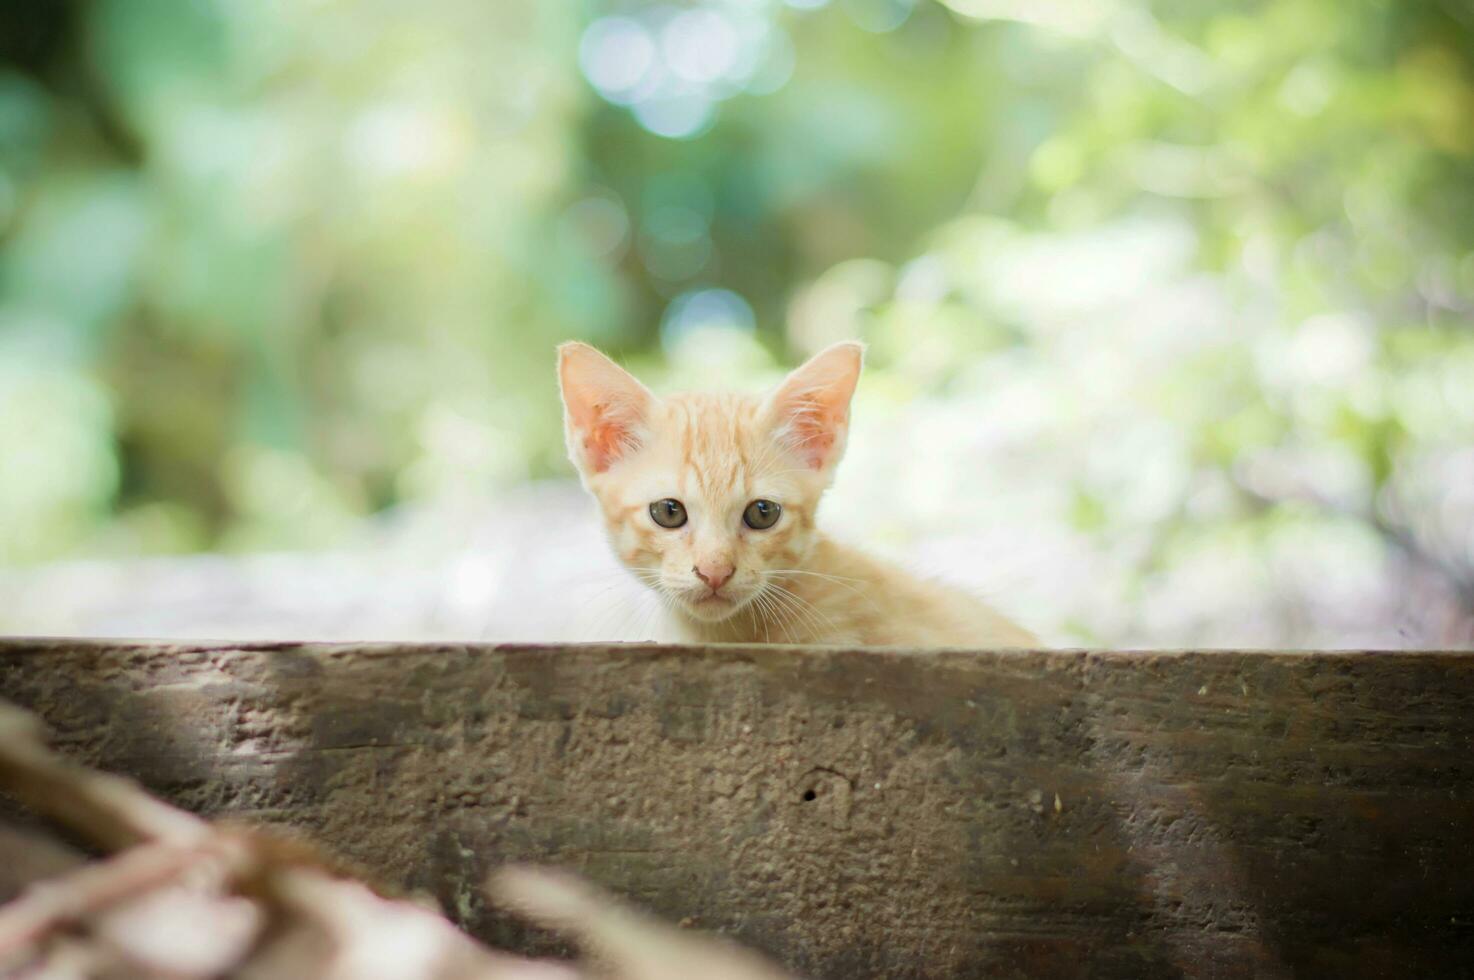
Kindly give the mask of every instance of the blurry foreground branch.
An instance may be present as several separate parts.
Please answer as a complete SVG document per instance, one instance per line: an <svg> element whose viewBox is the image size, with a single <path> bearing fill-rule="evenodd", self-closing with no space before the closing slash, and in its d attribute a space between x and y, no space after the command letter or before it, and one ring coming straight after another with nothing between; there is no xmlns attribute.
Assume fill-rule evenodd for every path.
<svg viewBox="0 0 1474 980"><path fill-rule="evenodd" d="M216 826L155 799L132 782L76 766L45 747L36 718L0 702L0 787L108 855L32 883L0 912L0 975L33 978L204 978L363 980L679 980L782 980L785 974L755 955L717 939L682 932L625 907L575 877L531 868L506 868L491 881L492 897L536 924L566 932L589 953L586 965L530 960L494 952L471 939L436 912L416 903L385 898L300 844L247 830Z"/></svg>

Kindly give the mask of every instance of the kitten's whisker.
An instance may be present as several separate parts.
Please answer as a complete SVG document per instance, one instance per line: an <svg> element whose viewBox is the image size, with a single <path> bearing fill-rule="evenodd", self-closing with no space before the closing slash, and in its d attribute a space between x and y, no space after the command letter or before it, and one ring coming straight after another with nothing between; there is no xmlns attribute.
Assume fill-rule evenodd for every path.
<svg viewBox="0 0 1474 980"><path fill-rule="evenodd" d="M637 632L641 640L652 642L659 642L656 628L660 621L661 613L674 613L674 601L658 580L647 580L648 590L645 595L656 600L649 605Z"/></svg>
<svg viewBox="0 0 1474 980"><path fill-rule="evenodd" d="M841 576L798 569L770 569L771 574L783 575L787 574L812 576L837 582L864 583L863 579Z"/></svg>
<svg viewBox="0 0 1474 980"><path fill-rule="evenodd" d="M781 596L770 590L765 590L765 599L771 612L775 627L781 633L780 640L791 643L801 642L801 637L796 631L795 615Z"/></svg>
<svg viewBox="0 0 1474 980"><path fill-rule="evenodd" d="M596 632L617 641L648 633L651 621L660 610L662 602L668 602L660 586L658 579L659 570L650 566L625 566L618 570L620 574L627 571L646 588L630 594L631 602L612 605L601 612L595 623ZM599 595L618 589L624 583L615 583Z"/></svg>
<svg viewBox="0 0 1474 980"><path fill-rule="evenodd" d="M650 642L662 642L660 626L666 616L670 615L673 611L673 601L664 591L657 589L653 593L656 600L652 607L643 628L646 640Z"/></svg>
<svg viewBox="0 0 1474 980"><path fill-rule="evenodd" d="M769 615L775 612L771 597L767 593L765 588L754 595L754 602L760 605L762 622L764 631L764 642L771 642L771 633Z"/></svg>
<svg viewBox="0 0 1474 980"><path fill-rule="evenodd" d="M616 641L622 640L632 627L634 618L638 613L645 598L645 594L635 594L630 603L620 603L606 607L598 617L595 630L600 639Z"/></svg>
<svg viewBox="0 0 1474 980"><path fill-rule="evenodd" d="M755 594L747 605L747 612L754 639L756 638L758 625L762 625L764 632L764 642L769 642L766 619L762 616L760 602L762 597L760 592Z"/></svg>
<svg viewBox="0 0 1474 980"><path fill-rule="evenodd" d="M789 602L786 598L775 594L772 598L775 605L781 610L780 615L781 626L791 642L804 642L812 638L813 632L813 625L801 618L800 611ZM802 635L798 631L799 627L803 629Z"/></svg>
<svg viewBox="0 0 1474 980"><path fill-rule="evenodd" d="M872 595L856 587L855 583L862 585L868 584L864 580L829 574L796 569L771 570L773 574L781 576L786 575L807 576L830 582L849 591L859 598L863 599L873 610L879 613L880 609Z"/></svg>
<svg viewBox="0 0 1474 980"><path fill-rule="evenodd" d="M660 599L661 604L668 618L675 618L678 614L677 603L673 596L662 590L657 593Z"/></svg>
<svg viewBox="0 0 1474 980"><path fill-rule="evenodd" d="M608 628L613 622L615 615L626 612L626 607L614 605L606 607L597 611L592 621L586 627L587 635L586 639L593 641L604 641L610 639L614 631Z"/></svg>
<svg viewBox="0 0 1474 980"><path fill-rule="evenodd" d="M585 597L580 597L584 602L593 603L601 600L610 593L625 587L621 584L618 583L607 586L592 594Z"/></svg>
<svg viewBox="0 0 1474 980"><path fill-rule="evenodd" d="M800 639L793 629L794 611L789 603L776 593L765 589L763 594L765 602L778 621L778 625L789 642L799 642Z"/></svg>
<svg viewBox="0 0 1474 980"><path fill-rule="evenodd" d="M772 584L771 586L781 595L786 596L794 602L798 604L800 608L806 610L812 625L814 622L813 617L818 617L834 634L838 634L840 631L832 619L815 605L782 586Z"/></svg>
<svg viewBox="0 0 1474 980"><path fill-rule="evenodd" d="M639 627L632 632L631 639L636 642L649 639L650 625L654 616L658 614L660 610L659 601L651 603L647 603L644 615L641 619Z"/></svg>

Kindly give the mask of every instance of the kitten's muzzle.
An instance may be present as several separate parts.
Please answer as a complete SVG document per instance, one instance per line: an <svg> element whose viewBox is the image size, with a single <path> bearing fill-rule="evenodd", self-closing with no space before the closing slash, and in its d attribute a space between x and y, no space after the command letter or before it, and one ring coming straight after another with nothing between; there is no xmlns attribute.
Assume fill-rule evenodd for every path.
<svg viewBox="0 0 1474 980"><path fill-rule="evenodd" d="M713 595L717 594L720 590L735 574L736 569L734 564L728 561L715 561L711 562L700 562L692 568L693 573L712 591Z"/></svg>

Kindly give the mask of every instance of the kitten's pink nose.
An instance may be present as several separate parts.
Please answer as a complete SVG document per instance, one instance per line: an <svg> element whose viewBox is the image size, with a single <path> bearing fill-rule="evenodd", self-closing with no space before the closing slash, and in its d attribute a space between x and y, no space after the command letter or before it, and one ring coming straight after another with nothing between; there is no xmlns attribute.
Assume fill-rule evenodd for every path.
<svg viewBox="0 0 1474 980"><path fill-rule="evenodd" d="M735 573L735 566L729 561L711 561L698 563L692 570L713 592L717 591L732 578Z"/></svg>

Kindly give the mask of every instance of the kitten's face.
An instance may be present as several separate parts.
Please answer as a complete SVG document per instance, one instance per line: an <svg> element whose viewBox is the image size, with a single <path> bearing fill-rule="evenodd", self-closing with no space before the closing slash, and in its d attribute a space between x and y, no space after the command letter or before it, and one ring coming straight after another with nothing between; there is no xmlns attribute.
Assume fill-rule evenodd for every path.
<svg viewBox="0 0 1474 980"><path fill-rule="evenodd" d="M775 577L801 568L815 541L815 512L842 452L848 427L848 408L862 362L859 344L841 344L826 350L792 375L766 399L733 395L684 394L659 399L592 347L568 343L560 348L560 373L570 456L600 505L611 544L624 565L693 619L714 623L733 616L778 586Z"/></svg>

